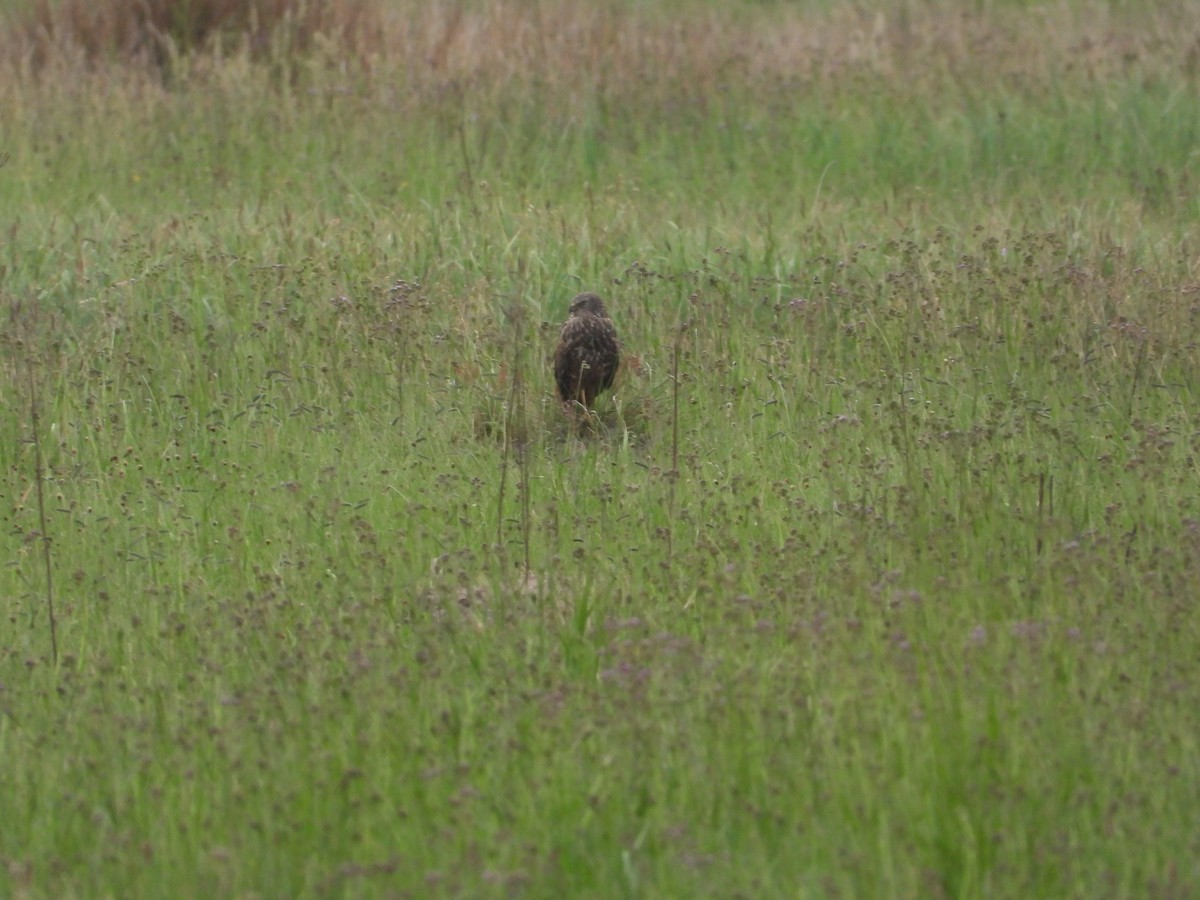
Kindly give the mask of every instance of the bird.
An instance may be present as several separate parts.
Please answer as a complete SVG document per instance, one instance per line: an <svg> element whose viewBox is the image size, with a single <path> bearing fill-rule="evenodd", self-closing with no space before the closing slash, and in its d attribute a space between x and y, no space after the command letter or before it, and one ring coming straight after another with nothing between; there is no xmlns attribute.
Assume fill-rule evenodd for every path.
<svg viewBox="0 0 1200 900"><path fill-rule="evenodd" d="M580 403L586 408L591 408L598 395L611 387L620 364L620 353L616 330L599 295L591 292L577 294L570 304L569 315L562 328L560 341L554 355L554 372L559 394L564 403Z"/></svg>

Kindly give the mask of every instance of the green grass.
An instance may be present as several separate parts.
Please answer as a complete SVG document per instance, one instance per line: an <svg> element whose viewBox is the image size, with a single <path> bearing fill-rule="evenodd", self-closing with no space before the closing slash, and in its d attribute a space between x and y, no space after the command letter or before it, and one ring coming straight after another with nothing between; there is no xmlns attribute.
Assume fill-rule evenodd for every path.
<svg viewBox="0 0 1200 900"><path fill-rule="evenodd" d="M169 79L135 69L5 69L0 77L0 209L1 382L0 895L24 897L631 896L1061 897L1200 896L1200 620L1198 221L1195 82L1183 36L1196 14L1164 3L1128 22L1114 4L1080 3L916 12L879 20L815 8L670 6L694 31L647 7L624 20L548 3L543 48L524 72L464 24L442 70L396 55L361 66L311 59L188 56ZM590 428L573 427L554 399L548 360L570 297L584 287L603 293L631 360ZM772 36L812 34L826 43L793 59ZM51 654L44 551L51 552L58 655ZM659 81L633 38L672 49ZM561 68L562 40L586 66ZM1095 17L1124 37L1096 40Z"/></svg>

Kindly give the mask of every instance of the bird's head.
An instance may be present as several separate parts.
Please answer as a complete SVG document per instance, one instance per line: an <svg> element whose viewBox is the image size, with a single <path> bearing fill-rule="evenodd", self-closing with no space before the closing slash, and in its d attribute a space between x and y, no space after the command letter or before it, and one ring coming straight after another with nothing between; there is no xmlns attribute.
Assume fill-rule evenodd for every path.
<svg viewBox="0 0 1200 900"><path fill-rule="evenodd" d="M586 292L578 294L572 301L569 310L569 315L573 316L589 314L604 318L608 316L601 297L594 293Z"/></svg>

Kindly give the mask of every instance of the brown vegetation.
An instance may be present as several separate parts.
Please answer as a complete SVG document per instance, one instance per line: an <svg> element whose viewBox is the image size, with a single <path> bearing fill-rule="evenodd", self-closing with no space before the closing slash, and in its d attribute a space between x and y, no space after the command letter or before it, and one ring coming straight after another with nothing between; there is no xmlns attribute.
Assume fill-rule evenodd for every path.
<svg viewBox="0 0 1200 900"><path fill-rule="evenodd" d="M18 45L10 50L28 58L36 69L61 56L81 58L91 65L111 62L164 68L177 55L213 50L222 40L260 55L281 41L288 50L306 51L320 34L351 48L364 47L367 36L378 36L381 19L378 0L257 0L251 4L238 0L194 0L184 3L166 0L35 0L24 13L14 15L9 38Z"/></svg>
<svg viewBox="0 0 1200 900"><path fill-rule="evenodd" d="M38 69L68 61L96 68L112 64L142 66L160 74L178 57L217 51L271 59L321 47L364 72L404 73L410 84L430 81L455 87L520 81L562 88L581 86L635 90L666 82L699 93L716 89L734 77L802 85L855 74L900 78L958 75L983 68L993 77L1045 76L1072 71L1096 78L1135 67L1149 75L1166 69L1200 75L1200 12L1193 4L1164 2L1132 14L1113 8L1104 17L1073 2L970 8L946 1L901 8L856 4L819 12L792 6L733 8L683 0L649 8L618 2L496 0L475 3L396 0L196 0L183 4L165 0L37 0L7 15L0 56ZM1135 30L1124 17L1138 16Z"/></svg>

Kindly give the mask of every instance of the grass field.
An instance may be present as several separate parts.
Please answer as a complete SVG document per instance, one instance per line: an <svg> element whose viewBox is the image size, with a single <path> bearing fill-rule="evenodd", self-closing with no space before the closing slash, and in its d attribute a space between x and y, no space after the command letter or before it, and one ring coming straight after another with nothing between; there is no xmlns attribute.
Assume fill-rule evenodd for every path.
<svg viewBox="0 0 1200 900"><path fill-rule="evenodd" d="M0 493L0 897L1200 897L1200 7L1178 2L778 3L396 2L354 5L356 27L335 38L287 29L188 47L160 34L148 54L29 27L43 2L11 8L0 54ZM588 288L604 294L627 353L620 379L587 427L575 426L554 397L549 361L571 295Z"/></svg>

